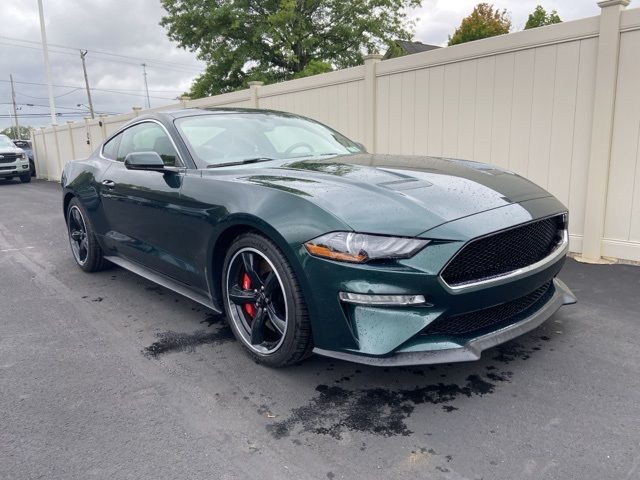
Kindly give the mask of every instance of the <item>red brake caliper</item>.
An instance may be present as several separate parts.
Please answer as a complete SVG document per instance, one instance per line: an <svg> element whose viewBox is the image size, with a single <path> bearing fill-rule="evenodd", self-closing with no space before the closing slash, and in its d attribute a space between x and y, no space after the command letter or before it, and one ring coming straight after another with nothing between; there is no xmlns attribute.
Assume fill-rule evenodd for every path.
<svg viewBox="0 0 640 480"><path fill-rule="evenodd" d="M241 285L244 290L251 290L251 281L249 275L246 273L244 273L242 279L242 285ZM255 316L256 310L255 305L247 303L248 304L244 304L244 308L247 314L252 318Z"/></svg>

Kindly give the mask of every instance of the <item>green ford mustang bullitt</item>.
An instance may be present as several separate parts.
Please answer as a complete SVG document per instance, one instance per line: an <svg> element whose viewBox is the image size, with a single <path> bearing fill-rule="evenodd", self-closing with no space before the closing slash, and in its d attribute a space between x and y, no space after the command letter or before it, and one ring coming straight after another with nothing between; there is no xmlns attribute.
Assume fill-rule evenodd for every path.
<svg viewBox="0 0 640 480"><path fill-rule="evenodd" d="M576 301L571 292L557 277L568 251L567 208L549 193L520 176L486 164L442 158L367 154L363 146L312 120L281 112L235 109L185 110L142 115L109 137L88 159L66 164L62 177L64 212L73 256L81 269L91 273L113 262L219 312L223 311L237 339L259 361L272 367L293 364L314 353L374 365L406 365L477 360L484 349L503 343L540 325L562 306Z"/></svg>

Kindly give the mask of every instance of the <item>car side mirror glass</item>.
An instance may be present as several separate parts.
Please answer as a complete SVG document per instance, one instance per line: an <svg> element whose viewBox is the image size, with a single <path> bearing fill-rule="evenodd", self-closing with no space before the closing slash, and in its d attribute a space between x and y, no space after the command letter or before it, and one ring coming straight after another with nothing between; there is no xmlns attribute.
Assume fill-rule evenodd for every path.
<svg viewBox="0 0 640 480"><path fill-rule="evenodd" d="M124 164L127 169L134 170L139 170L162 171L165 169L164 163L159 154L153 151L149 151L147 152L135 152L127 154L124 161Z"/></svg>

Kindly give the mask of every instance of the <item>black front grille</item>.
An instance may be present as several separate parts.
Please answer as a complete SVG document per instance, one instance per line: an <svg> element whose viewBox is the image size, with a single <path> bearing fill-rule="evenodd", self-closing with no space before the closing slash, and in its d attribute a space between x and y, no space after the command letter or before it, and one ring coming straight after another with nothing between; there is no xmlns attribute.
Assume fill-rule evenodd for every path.
<svg viewBox="0 0 640 480"><path fill-rule="evenodd" d="M515 322L535 312L550 298L553 293L552 280L532 292L515 300L476 311L456 315L439 319L430 324L422 333L426 335L449 335L458 336L471 334L485 329L494 328Z"/></svg>
<svg viewBox="0 0 640 480"><path fill-rule="evenodd" d="M0 170L12 170L16 168L13 166L0 166Z"/></svg>
<svg viewBox="0 0 640 480"><path fill-rule="evenodd" d="M0 153L0 163L13 163L15 162L17 158L17 154L13 153L3 153L5 154Z"/></svg>
<svg viewBox="0 0 640 480"><path fill-rule="evenodd" d="M459 251L450 263L446 266L441 275L445 282L451 286L456 286L495 277L533 264L549 255L560 240L561 231L564 227L564 215L559 215L525 224L471 241Z"/></svg>

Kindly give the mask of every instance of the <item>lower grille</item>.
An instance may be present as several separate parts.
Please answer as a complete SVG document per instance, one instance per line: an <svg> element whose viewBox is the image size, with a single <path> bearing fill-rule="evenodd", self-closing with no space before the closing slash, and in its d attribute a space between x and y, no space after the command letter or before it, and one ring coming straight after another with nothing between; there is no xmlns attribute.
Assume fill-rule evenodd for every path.
<svg viewBox="0 0 640 480"><path fill-rule="evenodd" d="M16 168L13 166L0 166L0 170L12 170Z"/></svg>
<svg viewBox="0 0 640 480"><path fill-rule="evenodd" d="M13 153L7 153L3 154L0 154L1 157L4 157L0 159L0 163L13 163L17 160L17 155Z"/></svg>
<svg viewBox="0 0 640 480"><path fill-rule="evenodd" d="M515 300L472 312L460 314L436 320L421 332L425 335L451 335L458 336L471 334L485 329L515 322L533 313L543 306L553 293L552 280L532 292Z"/></svg>

